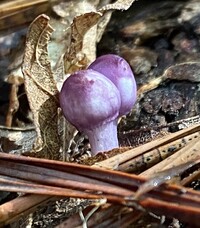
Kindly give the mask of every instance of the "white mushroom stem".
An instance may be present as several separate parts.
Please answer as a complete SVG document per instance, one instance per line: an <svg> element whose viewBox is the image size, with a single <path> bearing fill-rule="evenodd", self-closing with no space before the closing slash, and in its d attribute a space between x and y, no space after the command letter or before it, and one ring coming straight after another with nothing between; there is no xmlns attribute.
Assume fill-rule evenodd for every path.
<svg viewBox="0 0 200 228"><path fill-rule="evenodd" d="M99 126L91 130L86 130L85 132L88 136L91 147L91 151L93 155L97 154L98 152L102 152L111 150L115 148L118 148L119 146L117 134L117 119L114 120L110 122Z"/></svg>

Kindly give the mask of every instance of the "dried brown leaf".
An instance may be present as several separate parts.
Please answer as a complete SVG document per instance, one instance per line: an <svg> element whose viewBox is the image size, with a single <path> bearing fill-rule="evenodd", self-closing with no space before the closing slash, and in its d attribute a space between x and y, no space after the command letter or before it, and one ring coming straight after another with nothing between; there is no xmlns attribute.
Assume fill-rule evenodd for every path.
<svg viewBox="0 0 200 228"><path fill-rule="evenodd" d="M100 9L99 11L86 13L79 16L75 17L71 26L71 43L69 52L66 52L64 58L65 69L65 73L71 73L78 70L86 68L89 63L94 60L95 53L96 49L89 50L91 47L91 43L96 43L101 35L102 31L97 30L96 26L91 36L90 32L90 36L86 37L89 30L91 33L91 28L98 23L104 14L110 11L115 10L127 10L135 0L127 0L125 1L119 0L112 4L108 4ZM108 22L107 19L103 26L104 28Z"/></svg>
<svg viewBox="0 0 200 228"><path fill-rule="evenodd" d="M90 28L96 24L101 16L101 14L97 12L93 12L89 13L86 13L82 15L75 17L71 26L71 43L69 53L66 53L64 57L65 69L65 73L70 73L86 67L88 65L89 61L87 56L86 56L82 50L83 48L84 37L86 33Z"/></svg>
<svg viewBox="0 0 200 228"><path fill-rule="evenodd" d="M27 128L15 128L13 127L11 128L3 126L0 126L0 151L8 152L20 155L21 154L25 152L30 151L32 147L32 145L36 137L36 133L34 128L33 127Z"/></svg>
<svg viewBox="0 0 200 228"><path fill-rule="evenodd" d="M59 41L55 46L56 51L53 51L53 56L55 55L54 53L56 52L58 53L56 48L61 44L62 46L65 41L66 43L65 48L63 49L61 53L63 54L67 51L66 55L72 52L73 52L74 47L72 44L76 41L72 40L78 38L75 31L74 35L73 32L73 22L76 17L80 16L84 19L78 22L78 26L80 25L81 28L76 28L79 30L83 28L84 29L86 23L90 24L90 21L87 21L87 14L85 20L83 15L92 12L96 12L96 9L99 2L98 0L93 1L91 0L86 0L84 1L80 0L72 1L74 0L70 0L65 2L60 2L54 5L53 8L54 12L60 17L62 18L62 21L58 21L57 19L53 26L56 30L56 34L57 33L61 34L57 37L62 37L62 42ZM87 26L89 30L86 34L84 33L82 37L78 40L77 47L80 39L81 41L83 38L83 45L84 53L90 61L94 61L96 54L96 26L90 27L92 26ZM61 29L60 30L61 23L64 27L65 28ZM69 49L72 49L72 51L68 53ZM56 40L61 40L60 38ZM75 25L76 26L77 22ZM53 35L54 36L55 32ZM72 60L73 62L73 57Z"/></svg>
<svg viewBox="0 0 200 228"><path fill-rule="evenodd" d="M171 66L165 70L165 71L162 76L161 76L157 78L153 79L146 84L142 86L138 89L138 94L139 98L137 99L141 99L143 97L144 93L148 92L156 88L162 83L168 79L175 80L188 80L192 82L200 82L200 78L199 74L200 70L200 62L184 62L186 63L182 63Z"/></svg>
<svg viewBox="0 0 200 228"><path fill-rule="evenodd" d="M25 87L31 110L32 110L37 134L37 139L34 146L34 150L39 152L36 156L43 157L53 159L58 159L59 157L60 140L59 139L57 126L58 118L57 110L58 106L58 101L57 97L58 91L53 76L50 63L48 59L47 46L49 40L53 29L49 24L49 19L46 15L41 15L35 19L30 26L27 36L25 52L22 69L24 75Z"/></svg>
<svg viewBox="0 0 200 228"><path fill-rule="evenodd" d="M103 11L114 10L127 10L132 4L135 0L119 0L115 2L116 3L109 4L101 8L99 11Z"/></svg>
<svg viewBox="0 0 200 228"><path fill-rule="evenodd" d="M200 62L187 62L185 63L181 63L170 67L164 72L164 76L169 79L182 80L188 80L194 82L200 82Z"/></svg>

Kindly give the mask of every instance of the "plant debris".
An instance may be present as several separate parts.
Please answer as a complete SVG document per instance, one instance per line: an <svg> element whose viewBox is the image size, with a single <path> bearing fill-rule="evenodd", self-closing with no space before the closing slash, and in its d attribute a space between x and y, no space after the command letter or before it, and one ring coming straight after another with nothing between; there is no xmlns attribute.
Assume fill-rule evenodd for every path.
<svg viewBox="0 0 200 228"><path fill-rule="evenodd" d="M188 227L198 225L199 217L199 129L200 119L199 67L200 47L199 43L200 19L199 0L172 0L151 2L147 0L120 0L113 2L109 0L65 1L20 1L0 2L0 86L1 90L0 101L0 148L2 153L0 161L1 183L0 187L2 191L0 208L6 213L0 215L0 222L5 224L12 223L11 227L49 227L53 226L66 227L86 226L91 227L112 227L127 226L142 227L153 226L157 227L182 226ZM60 110L57 96L64 80L73 72L87 67L97 56L109 53L120 55L131 64L138 86L138 101L129 115L122 118L118 126L120 148L91 157L88 139L65 121ZM56 159L90 165L92 167L75 164L72 178L66 180L72 173L66 172L71 164L52 161ZM61 199L60 196L76 196L84 199ZM6 190L30 193L24 194L6 192ZM18 155L39 157L40 159L22 157ZM12 212L14 216L9 217L10 208L16 208ZM54 159L49 162L40 158ZM26 26L32 21L28 31ZM128 175L122 172L135 173ZM17 154L17 157L8 154ZM96 170L94 176L92 171Z"/></svg>

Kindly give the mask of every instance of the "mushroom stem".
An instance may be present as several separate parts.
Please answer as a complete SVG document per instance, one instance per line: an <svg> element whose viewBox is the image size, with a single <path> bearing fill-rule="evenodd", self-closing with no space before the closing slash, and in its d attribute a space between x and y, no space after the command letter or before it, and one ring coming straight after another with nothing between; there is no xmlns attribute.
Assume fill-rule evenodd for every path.
<svg viewBox="0 0 200 228"><path fill-rule="evenodd" d="M109 122L94 128L89 130L86 130L85 132L88 136L91 146L91 151L93 155L96 155L97 153L111 150L115 148L118 148L119 146L117 135L117 119L112 120L114 121Z"/></svg>

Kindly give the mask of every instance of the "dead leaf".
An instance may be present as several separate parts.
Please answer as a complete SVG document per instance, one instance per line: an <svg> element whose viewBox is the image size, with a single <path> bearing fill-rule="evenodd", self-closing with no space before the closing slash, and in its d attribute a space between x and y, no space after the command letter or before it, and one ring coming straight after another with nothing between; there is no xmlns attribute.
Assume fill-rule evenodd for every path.
<svg viewBox="0 0 200 228"><path fill-rule="evenodd" d="M170 67L164 72L164 76L169 79L182 80L188 80L194 82L200 82L200 62L187 62L185 63L181 63Z"/></svg>
<svg viewBox="0 0 200 228"><path fill-rule="evenodd" d="M30 26L27 36L25 52L22 68L23 74L24 74L25 88L31 109L33 113L34 122L36 129L37 135L37 139L34 145L34 151L38 152L37 156L52 159L58 159L59 157L60 142L57 128L58 118L57 110L59 105L58 104L58 97L57 99L58 91L53 76L50 63L48 59L47 46L49 40L53 29L49 24L49 16L41 15L35 19Z"/></svg>
<svg viewBox="0 0 200 228"><path fill-rule="evenodd" d="M17 128L13 127L11 128L4 126L0 126L0 151L8 152L11 153L19 155L23 154L23 153L31 150L33 143L34 142L36 137L36 133L34 127L24 128Z"/></svg>
<svg viewBox="0 0 200 228"><path fill-rule="evenodd" d="M89 0L81 1L83 0L70 0L65 2L60 2L53 6L53 10L58 16L62 18L62 21L60 20L53 24L53 26L56 30L56 33L59 33L59 37L63 37L61 42L57 42L55 47L53 51L53 57L57 51L57 46L62 45L65 41L66 43L65 47L61 53L62 54L66 53L70 59L70 61L77 62L73 59L76 57L76 53L74 53L74 44L77 40L77 45L79 48L79 45L83 46L84 51L84 55L78 53L82 50L77 50L77 59L81 59L82 56L86 55L89 61L93 61L96 56L96 34L97 26L90 26L91 21L87 14L91 12L96 12L96 9L99 2L98 0L93 1ZM85 28L89 31L82 33L82 29L86 29ZM74 19L80 16L83 19ZM60 29L61 24L65 28ZM75 29L74 26L79 26ZM77 21L74 24L73 21ZM55 34L54 32L53 36L54 38ZM69 56L71 52L71 57ZM51 47L52 41L50 45Z"/></svg>
<svg viewBox="0 0 200 228"><path fill-rule="evenodd" d="M88 13L75 17L71 26L71 43L69 52L66 53L64 57L65 69L65 73L71 73L84 68L89 64L89 61L88 56L86 56L82 50L83 49L84 37L87 31L93 26L97 23L102 14L97 12L90 12L92 13Z"/></svg>
<svg viewBox="0 0 200 228"><path fill-rule="evenodd" d="M93 44L97 42L101 36L103 30L99 31L95 28L92 35L87 36L88 30L90 33L93 26L98 24L99 20L101 19L103 15L110 11L117 10L127 10L132 4L136 0L127 0L125 1L119 0L112 4L108 4L96 12L91 12L83 14L74 18L73 22L71 26L71 43L69 51L65 53L64 58L65 69L65 73L71 73L76 71L82 69L86 68L89 63L94 60L96 50L93 48L92 50L88 51L92 47L91 43ZM106 19L106 22L101 25L105 27L108 22Z"/></svg>
<svg viewBox="0 0 200 228"><path fill-rule="evenodd" d="M100 9L99 11L101 12L101 11L116 10L127 10L132 4L135 0L117 0L119 1L114 2L116 3L108 4Z"/></svg>

